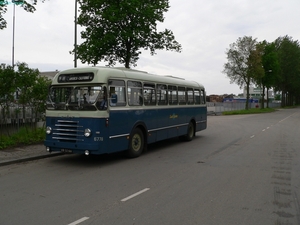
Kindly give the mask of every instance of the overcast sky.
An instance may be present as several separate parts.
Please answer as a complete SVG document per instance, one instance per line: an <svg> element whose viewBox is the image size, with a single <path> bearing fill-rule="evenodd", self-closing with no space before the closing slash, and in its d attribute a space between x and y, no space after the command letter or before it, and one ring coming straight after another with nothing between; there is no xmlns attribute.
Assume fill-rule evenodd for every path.
<svg viewBox="0 0 300 225"><path fill-rule="evenodd" d="M172 75L199 82L205 86L207 94L237 94L243 91L235 84L230 84L229 78L222 72L223 66L227 61L225 52L231 43L235 42L239 37L251 36L259 41L266 40L270 43L279 37L287 35L296 40L300 40L300 0L212 0L208 1L200 0L170 0L170 9L165 15L165 22L159 25L159 30L166 28L172 30L177 41L182 45L183 51L179 53L168 51L159 51L152 57L149 52L145 52L141 55L137 65L134 69L142 70L159 75ZM73 49L74 41L74 16L75 0L46 0L45 3L38 3L36 13L27 13L22 9L16 6L15 39L15 62L26 62L30 68L38 68L41 72L67 69L74 67L74 56L68 53ZM6 29L0 31L0 63L12 64L13 5L11 3L5 16L8 24ZM78 67L86 66L78 61ZM80 35L78 34L78 43L80 43ZM107 65L101 61L100 66Z"/></svg>

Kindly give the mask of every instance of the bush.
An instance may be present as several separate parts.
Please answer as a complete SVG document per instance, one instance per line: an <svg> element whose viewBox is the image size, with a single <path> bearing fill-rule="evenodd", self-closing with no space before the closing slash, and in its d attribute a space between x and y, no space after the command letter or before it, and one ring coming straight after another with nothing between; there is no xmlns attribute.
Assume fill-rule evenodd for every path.
<svg viewBox="0 0 300 225"><path fill-rule="evenodd" d="M45 128L38 128L34 129L23 127L18 131L18 132L10 136L8 136L4 135L0 136L0 149L3 149L16 146L23 145L31 145L29 144L41 143L44 139L45 141Z"/></svg>

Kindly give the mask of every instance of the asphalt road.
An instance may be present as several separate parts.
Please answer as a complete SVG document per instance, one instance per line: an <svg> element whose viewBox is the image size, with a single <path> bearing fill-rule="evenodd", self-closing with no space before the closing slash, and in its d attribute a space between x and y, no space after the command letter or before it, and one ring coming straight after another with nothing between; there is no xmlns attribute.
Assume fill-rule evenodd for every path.
<svg viewBox="0 0 300 225"><path fill-rule="evenodd" d="M135 159L125 159L122 154L106 156L89 157L74 155L66 155L0 167L0 224L7 225L13 224L48 225L99 225L165 224L180 225L187 224L216 225L259 225L300 225L300 167L299 163L300 151L300 109L287 109L268 114L235 116L212 116L208 118L208 129L198 133L192 142L184 142L174 139L150 145L148 152Z"/></svg>

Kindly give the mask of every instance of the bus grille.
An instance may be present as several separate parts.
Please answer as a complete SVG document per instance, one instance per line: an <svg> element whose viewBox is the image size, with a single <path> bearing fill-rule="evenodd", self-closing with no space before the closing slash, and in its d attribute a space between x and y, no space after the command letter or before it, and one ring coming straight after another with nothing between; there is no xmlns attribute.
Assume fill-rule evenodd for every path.
<svg viewBox="0 0 300 225"><path fill-rule="evenodd" d="M51 138L58 140L62 142L80 142L84 141L83 139L84 135L84 131L83 126L81 126L79 125L79 121L59 120L58 119L54 127L55 127L53 130L53 137Z"/></svg>

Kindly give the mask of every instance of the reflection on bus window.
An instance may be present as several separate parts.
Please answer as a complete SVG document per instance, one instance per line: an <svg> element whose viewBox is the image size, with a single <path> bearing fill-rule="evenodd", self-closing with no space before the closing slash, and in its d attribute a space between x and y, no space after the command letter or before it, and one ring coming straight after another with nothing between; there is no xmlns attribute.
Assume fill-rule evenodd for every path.
<svg viewBox="0 0 300 225"><path fill-rule="evenodd" d="M205 93L203 89L201 89L201 104L205 104L206 100L205 95Z"/></svg>
<svg viewBox="0 0 300 225"><path fill-rule="evenodd" d="M169 105L176 105L178 104L177 93L177 88L178 87L169 85L168 88L168 97Z"/></svg>
<svg viewBox="0 0 300 225"><path fill-rule="evenodd" d="M194 91L195 103L196 104L200 104L200 90L195 89Z"/></svg>
<svg viewBox="0 0 300 225"><path fill-rule="evenodd" d="M128 97L129 105L132 106L139 106L143 105L142 85L142 83L137 81L136 81L128 81Z"/></svg>
<svg viewBox="0 0 300 225"><path fill-rule="evenodd" d="M95 111L96 109L95 104L98 99L103 98L103 86L78 86L74 87L51 87L47 102L47 109L54 110L85 110L90 111L88 110Z"/></svg>
<svg viewBox="0 0 300 225"><path fill-rule="evenodd" d="M167 93L167 86L165 85L158 84L157 87L157 97L158 105L166 105L168 104Z"/></svg>
<svg viewBox="0 0 300 225"><path fill-rule="evenodd" d="M126 95L125 90L126 92L125 85L125 81L121 80L110 80L108 81L109 87L109 102L110 106L114 107L117 106L125 106L126 104Z"/></svg>
<svg viewBox="0 0 300 225"><path fill-rule="evenodd" d="M146 106L149 105L156 105L156 99L155 88L155 84L153 84L145 83L144 86L144 103Z"/></svg>
<svg viewBox="0 0 300 225"><path fill-rule="evenodd" d="M178 87L178 96L179 104L181 105L185 105L186 103L186 96L185 87Z"/></svg>
<svg viewBox="0 0 300 225"><path fill-rule="evenodd" d="M187 100L189 105L194 104L194 93L192 88L187 88L187 96L188 100Z"/></svg>

